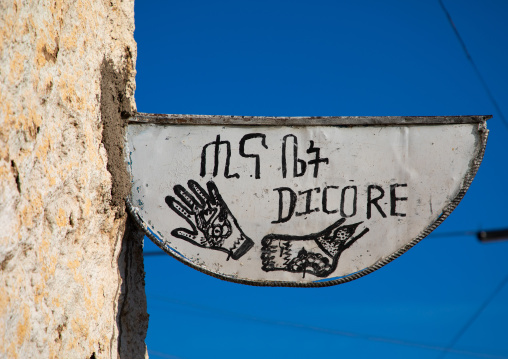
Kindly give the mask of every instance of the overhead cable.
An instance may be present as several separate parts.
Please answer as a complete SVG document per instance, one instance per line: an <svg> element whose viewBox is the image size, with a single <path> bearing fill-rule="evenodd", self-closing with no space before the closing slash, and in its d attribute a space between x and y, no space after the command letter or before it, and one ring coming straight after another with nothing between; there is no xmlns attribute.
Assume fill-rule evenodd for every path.
<svg viewBox="0 0 508 359"><path fill-rule="evenodd" d="M471 64L475 72L481 83L489 98L496 110L503 123L508 130L508 121L504 115L500 107L488 85L484 78L480 72L477 66L469 52L466 45L461 36L442 0L438 0L439 3L448 20L467 58Z"/></svg>
<svg viewBox="0 0 508 359"><path fill-rule="evenodd" d="M456 354L470 356L479 358L502 359L508 359L506 356L500 356L477 352L443 347L393 338L376 336L363 333L353 332L300 323L269 319L230 311L181 300L164 296L147 294L147 297L157 300L169 303L193 308L202 312L208 312L214 315L245 321L255 322L267 325L298 329L316 332L324 334L333 335L355 339L398 345L441 352L445 351Z"/></svg>
<svg viewBox="0 0 508 359"><path fill-rule="evenodd" d="M443 359L447 353L452 351L452 349L462 336L476 320L494 298L508 282L508 274L499 284L495 289L478 308L464 325L460 329L444 350L438 359Z"/></svg>

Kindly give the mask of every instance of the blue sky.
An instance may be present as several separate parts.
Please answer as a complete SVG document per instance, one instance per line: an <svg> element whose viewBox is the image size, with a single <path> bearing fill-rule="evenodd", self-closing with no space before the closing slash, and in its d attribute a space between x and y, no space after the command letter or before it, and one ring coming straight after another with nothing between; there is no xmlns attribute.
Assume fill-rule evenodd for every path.
<svg viewBox="0 0 508 359"><path fill-rule="evenodd" d="M438 1L259 1L137 1L135 6L136 38L138 46L136 103L140 112L183 114L282 116L413 115L494 115L488 122L490 133L485 158L469 191L459 206L434 234L471 230L507 228L508 122L503 122L466 56ZM401 257L374 273L349 283L329 288L262 288L224 282L192 270L168 256L145 257L146 288L150 318L147 344L151 358L204 358L339 357L370 358L374 356L397 358L508 358L508 285L500 286L508 275L508 241L481 245L473 236L464 235L441 237L431 235ZM508 117L508 1L475 1L443 0L473 59L503 113ZM147 239L144 250L153 252L157 248Z"/></svg>

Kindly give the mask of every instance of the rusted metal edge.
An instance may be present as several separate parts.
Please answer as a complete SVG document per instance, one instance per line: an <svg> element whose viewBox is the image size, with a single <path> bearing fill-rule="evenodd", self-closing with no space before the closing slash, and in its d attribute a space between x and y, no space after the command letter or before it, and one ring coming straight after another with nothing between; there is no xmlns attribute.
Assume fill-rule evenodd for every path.
<svg viewBox="0 0 508 359"><path fill-rule="evenodd" d="M126 206L129 213L140 229L161 249L179 261L192 268L206 274L219 279L231 282L254 286L289 287L326 287L346 283L362 277L379 269L400 256L409 250L438 227L460 203L471 184L479 168L484 156L489 131L487 130L485 120L479 123L479 137L478 152L471 162L470 168L464 178L462 186L453 200L443 210L441 216L424 230L413 240L395 252L372 265L354 273L333 279L327 279L302 283L286 281L277 281L249 280L241 279L212 272L206 268L197 265L193 263L174 249L164 243L164 241L152 232L149 227L143 220L138 213L137 208L133 206L130 198L126 198Z"/></svg>
<svg viewBox="0 0 508 359"><path fill-rule="evenodd" d="M238 125L242 126L246 125L281 126L393 126L408 125L432 125L455 124L481 123L493 117L490 115L450 116L364 116L324 117L272 117L248 116L195 115L158 114L142 113L136 113L133 117L129 118L128 124L144 124L149 123L165 125Z"/></svg>

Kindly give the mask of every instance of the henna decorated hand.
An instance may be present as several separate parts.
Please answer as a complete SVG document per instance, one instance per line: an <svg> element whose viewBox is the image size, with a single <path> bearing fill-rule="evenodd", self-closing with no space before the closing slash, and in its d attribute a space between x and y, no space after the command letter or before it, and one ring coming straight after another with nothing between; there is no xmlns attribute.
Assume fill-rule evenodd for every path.
<svg viewBox="0 0 508 359"><path fill-rule="evenodd" d="M246 253L254 244L252 240L243 233L236 220L223 200L215 184L211 181L207 183L208 192L203 189L197 182L189 179L188 186L194 195L192 195L181 185L174 186L174 192L182 202L171 196L166 196L165 201L172 210L190 224L192 230L184 228L176 228L170 233L176 237L187 241L202 248L208 248L228 253L228 258L238 259Z"/></svg>
<svg viewBox="0 0 508 359"><path fill-rule="evenodd" d="M324 230L318 233L302 236L298 236L271 234L265 236L262 240L262 250L261 254L262 264L262 270L267 272L272 271L286 271L296 273L302 273L304 278L306 273L312 274L318 277L326 277L336 270L340 255L360 238L368 232L369 228L364 228L359 234L355 235L356 229L362 222L347 225L343 225L346 219L342 218Z"/></svg>

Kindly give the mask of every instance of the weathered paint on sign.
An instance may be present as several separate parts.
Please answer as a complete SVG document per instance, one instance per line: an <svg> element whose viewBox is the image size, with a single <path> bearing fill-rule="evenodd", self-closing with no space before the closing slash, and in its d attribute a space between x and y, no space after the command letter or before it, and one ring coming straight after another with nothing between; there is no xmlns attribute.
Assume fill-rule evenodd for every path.
<svg viewBox="0 0 508 359"><path fill-rule="evenodd" d="M350 118L322 119L305 126L290 126L302 119L282 121L256 119L245 126L245 118L222 120L202 117L195 121L190 117L146 121L142 115L128 126L127 140L128 162L133 182L130 209L155 243L167 252L195 268L223 279L258 285L331 285L355 279L380 267L406 251L434 229L460 201L475 174L481 160L486 141L485 117L471 117L437 125L439 118L391 123L384 118L371 118L370 123L353 126Z"/></svg>

